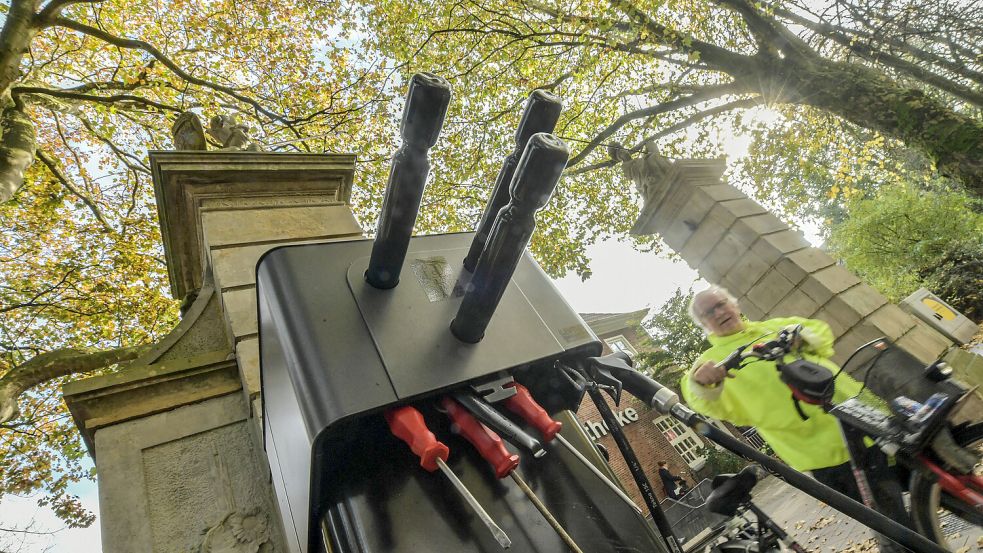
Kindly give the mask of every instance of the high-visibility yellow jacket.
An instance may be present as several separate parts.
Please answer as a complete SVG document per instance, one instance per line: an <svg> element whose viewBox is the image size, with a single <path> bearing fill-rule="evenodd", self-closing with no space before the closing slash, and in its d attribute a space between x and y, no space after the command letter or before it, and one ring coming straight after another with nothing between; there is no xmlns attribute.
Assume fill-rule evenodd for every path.
<svg viewBox="0 0 983 553"><path fill-rule="evenodd" d="M708 336L712 347L704 353L681 380L682 395L691 408L705 415L730 422L738 426L753 426L781 459L796 470L803 471L834 466L849 461L849 456L836 419L817 406L799 402L800 406L807 419L803 420L796 409L790 389L780 379L774 362L757 360L749 363L742 369L730 372L735 376L714 387L701 386L692 379L693 371L707 361L721 361L740 346L774 339L780 330L790 325L803 324L801 355L806 359L827 367L836 373L839 369L832 361L834 336L828 324L822 321L793 317L748 322L744 331L725 336ZM843 373L836 378L834 404L860 393L861 384ZM790 361L796 357L790 354L785 360Z"/></svg>

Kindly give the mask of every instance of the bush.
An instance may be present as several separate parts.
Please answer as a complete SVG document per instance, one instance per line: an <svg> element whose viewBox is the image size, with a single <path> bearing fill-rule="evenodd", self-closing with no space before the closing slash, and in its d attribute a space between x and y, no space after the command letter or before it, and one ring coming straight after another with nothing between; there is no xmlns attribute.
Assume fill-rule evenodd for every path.
<svg viewBox="0 0 983 553"><path fill-rule="evenodd" d="M696 450L695 453L700 456L705 456L705 464L702 470L707 471L712 475L736 473L746 466L748 462L742 458L725 450L719 450L710 444Z"/></svg>
<svg viewBox="0 0 983 553"><path fill-rule="evenodd" d="M978 323L983 322L983 243L965 241L954 244L945 251L937 265L923 269L918 273L927 288L970 319Z"/></svg>

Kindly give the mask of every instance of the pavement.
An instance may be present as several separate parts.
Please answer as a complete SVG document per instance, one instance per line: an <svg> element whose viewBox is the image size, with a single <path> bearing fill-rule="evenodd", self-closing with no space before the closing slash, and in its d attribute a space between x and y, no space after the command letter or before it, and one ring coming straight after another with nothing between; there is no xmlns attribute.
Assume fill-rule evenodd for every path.
<svg viewBox="0 0 983 553"><path fill-rule="evenodd" d="M755 503L770 516L805 548L816 553L853 553L878 551L872 532L865 526L777 478L770 476L756 486L753 495ZM960 527L957 520L945 528L952 528L952 533L948 536L950 549L958 553L983 552L983 529L976 527L970 528Z"/></svg>

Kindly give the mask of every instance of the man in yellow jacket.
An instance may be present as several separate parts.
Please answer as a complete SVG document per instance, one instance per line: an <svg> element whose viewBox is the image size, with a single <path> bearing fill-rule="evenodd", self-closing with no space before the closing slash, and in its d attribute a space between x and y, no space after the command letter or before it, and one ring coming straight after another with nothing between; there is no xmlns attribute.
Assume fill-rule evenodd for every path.
<svg viewBox="0 0 983 553"><path fill-rule="evenodd" d="M775 339L779 331L789 326L802 325L801 344L797 353L806 359L824 366L836 373L840 369L832 361L834 336L828 324L819 320L794 317L755 321L744 320L734 298L723 288L714 286L695 295L690 306L690 314L696 323L706 330L711 346L680 381L682 394L689 406L702 414L740 426L753 426L780 458L794 469L804 472L810 471L817 480L860 501L860 495L849 464L849 455L837 420L817 406L799 402L797 409L790 390L780 379L774 362L758 360L749 363L741 370L728 372L717 364L742 345ZM836 377L834 404L859 393L862 385L845 374ZM865 461L873 470L885 470L886 457L873 448ZM902 516L878 497L882 507L895 513L891 518Z"/></svg>

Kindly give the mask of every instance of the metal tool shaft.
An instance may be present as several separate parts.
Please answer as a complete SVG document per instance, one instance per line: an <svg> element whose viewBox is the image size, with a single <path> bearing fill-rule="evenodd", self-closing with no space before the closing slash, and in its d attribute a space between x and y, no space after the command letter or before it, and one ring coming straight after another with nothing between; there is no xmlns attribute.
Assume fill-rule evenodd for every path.
<svg viewBox="0 0 983 553"><path fill-rule="evenodd" d="M460 494L476 513L504 550L511 547L511 541L505 532L499 527L471 493L441 458L437 458L436 461L439 468L450 481Z"/></svg>
<svg viewBox="0 0 983 553"><path fill-rule="evenodd" d="M627 496L621 488L614 483L591 462L585 457L568 441L560 434L557 434L555 439L561 443L571 453L576 457L590 470L598 477L613 491L637 512L641 513L641 509Z"/></svg>
<svg viewBox="0 0 983 553"><path fill-rule="evenodd" d="M568 547L575 553L583 553L583 552L552 514L528 485L518 474L517 470L513 470L510 475L515 482L539 511Z"/></svg>

